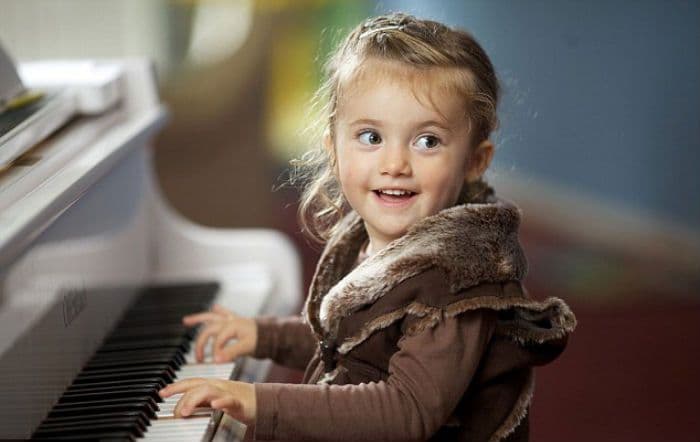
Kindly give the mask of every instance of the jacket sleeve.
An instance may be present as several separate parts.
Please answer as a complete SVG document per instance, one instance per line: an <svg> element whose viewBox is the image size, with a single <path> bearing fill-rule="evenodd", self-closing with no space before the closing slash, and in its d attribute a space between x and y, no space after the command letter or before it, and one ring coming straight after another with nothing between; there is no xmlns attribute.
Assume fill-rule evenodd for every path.
<svg viewBox="0 0 700 442"><path fill-rule="evenodd" d="M255 318L258 329L257 344L252 357L260 359L270 358L276 363L291 368L304 370L315 353L318 343L309 325L303 322L301 316L279 317L267 316Z"/></svg>
<svg viewBox="0 0 700 442"><path fill-rule="evenodd" d="M411 336L404 336L398 343L399 349L391 358L389 364L389 376L386 381L347 385L255 384L257 411L255 430L256 440L383 440L427 440L446 422L470 383L495 326L496 316L492 311L476 310L451 318L444 318L435 326Z"/></svg>

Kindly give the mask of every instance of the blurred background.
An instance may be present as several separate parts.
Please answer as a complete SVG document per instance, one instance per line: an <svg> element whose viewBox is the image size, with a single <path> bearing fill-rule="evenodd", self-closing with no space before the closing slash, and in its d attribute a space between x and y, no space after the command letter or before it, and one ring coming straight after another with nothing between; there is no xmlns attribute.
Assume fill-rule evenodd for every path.
<svg viewBox="0 0 700 442"><path fill-rule="evenodd" d="M700 419L694 405L700 394L700 265L700 64L700 3L687 1L490 1L192 0L0 0L0 40L17 59L150 57L154 61L162 98L171 111L171 120L155 142L155 163L162 190L176 211L196 222L214 227L269 227L284 231L296 242L303 257L307 285L320 250L301 237L296 220L298 190L284 184L289 162L310 146L301 129L308 123L308 101L321 80L321 64L336 42L363 18L390 11L403 11L471 30L493 60L504 89L494 164L486 176L501 196L514 200L523 210L522 239L531 267L525 284L534 297L560 296L572 305L580 323L563 357L537 371L537 390L532 407L531 434L535 441L699 441ZM271 381L300 381L301 374L275 367L270 376Z"/></svg>

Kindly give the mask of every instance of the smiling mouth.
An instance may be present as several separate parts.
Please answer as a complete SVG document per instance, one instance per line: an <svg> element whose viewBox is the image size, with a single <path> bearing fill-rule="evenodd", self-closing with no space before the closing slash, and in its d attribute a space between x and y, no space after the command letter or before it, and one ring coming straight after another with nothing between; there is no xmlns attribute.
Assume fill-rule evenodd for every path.
<svg viewBox="0 0 700 442"><path fill-rule="evenodd" d="M415 194L415 192L407 191L409 190L397 189L377 189L373 191L379 195L385 195L401 197L402 196L411 196Z"/></svg>
<svg viewBox="0 0 700 442"><path fill-rule="evenodd" d="M417 193L411 191L400 189L377 189L373 191L376 194L380 201L391 204L403 203L409 201L412 197L416 195Z"/></svg>

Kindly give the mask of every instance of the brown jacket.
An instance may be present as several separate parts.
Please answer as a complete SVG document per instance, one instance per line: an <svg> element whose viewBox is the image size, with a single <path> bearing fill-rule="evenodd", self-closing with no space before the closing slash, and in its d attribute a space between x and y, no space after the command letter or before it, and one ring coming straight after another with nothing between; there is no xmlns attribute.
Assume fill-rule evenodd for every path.
<svg viewBox="0 0 700 442"><path fill-rule="evenodd" d="M353 268L367 233L355 212L347 215L336 235L329 241L319 262L302 317L280 318L258 318L259 336L255 357L269 357L281 364L306 370L303 384L256 384L257 415L254 437L261 440L402 440L519 441L528 439L528 410L534 387L533 366L548 363L560 354L577 321L565 302L555 297L539 302L531 299L520 283L528 268L517 238L519 215L517 207L492 197L483 204L458 205L418 222L407 234Z"/></svg>

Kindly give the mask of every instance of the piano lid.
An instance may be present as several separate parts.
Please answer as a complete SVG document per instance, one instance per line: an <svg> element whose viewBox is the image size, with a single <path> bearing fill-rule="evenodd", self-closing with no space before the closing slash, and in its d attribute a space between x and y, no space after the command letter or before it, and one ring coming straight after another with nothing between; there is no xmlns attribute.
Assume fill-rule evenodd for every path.
<svg viewBox="0 0 700 442"><path fill-rule="evenodd" d="M58 88L51 92L38 89L28 89L20 78L13 62L0 43L0 167L6 167L19 157L59 128L77 112L74 97L66 88Z"/></svg>
<svg viewBox="0 0 700 442"><path fill-rule="evenodd" d="M77 118L66 128L34 148L29 154L31 161L0 171L0 270L12 260L59 215L79 199L88 188L108 172L124 154L146 143L150 136L165 122L166 114L164 106L159 102L150 62L135 59L118 62L79 62L33 63L21 66L20 72L41 84L42 78L50 78L53 71L60 78L85 79L86 90L106 91L106 98L121 90L118 106L96 116ZM105 84L121 84L119 90L113 90ZM94 105L87 94L86 106ZM99 78L89 80L89 71Z"/></svg>
<svg viewBox="0 0 700 442"><path fill-rule="evenodd" d="M7 52L4 49L0 41L0 113L4 110L8 104L19 96L26 92L26 90L15 68L14 62Z"/></svg>

